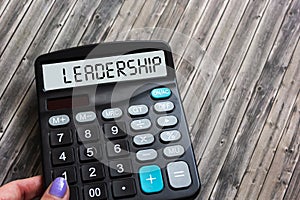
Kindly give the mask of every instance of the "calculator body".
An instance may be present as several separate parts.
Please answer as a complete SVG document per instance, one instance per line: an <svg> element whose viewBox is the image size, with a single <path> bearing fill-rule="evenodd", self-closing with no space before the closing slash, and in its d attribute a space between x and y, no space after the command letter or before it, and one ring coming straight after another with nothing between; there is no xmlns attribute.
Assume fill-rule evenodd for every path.
<svg viewBox="0 0 300 200"><path fill-rule="evenodd" d="M163 42L157 41L129 41L98 44L68 49L46 54L39 57L35 64L36 80L39 110L39 120L41 136L44 182L46 187L58 176L66 178L71 190L71 199L132 199L141 200L194 199L200 189L200 181L183 109L177 85L171 50L169 46ZM116 80L118 76L126 76L126 80ZM115 62L119 71L112 71ZM152 72L157 74L150 78L146 77ZM90 80L96 79L102 82L96 84ZM58 78L63 79L61 85L57 83ZM87 66L84 71L79 69L80 66ZM54 70L60 67L60 73ZM142 66L140 72L137 66ZM102 58L109 60L96 60Z"/></svg>

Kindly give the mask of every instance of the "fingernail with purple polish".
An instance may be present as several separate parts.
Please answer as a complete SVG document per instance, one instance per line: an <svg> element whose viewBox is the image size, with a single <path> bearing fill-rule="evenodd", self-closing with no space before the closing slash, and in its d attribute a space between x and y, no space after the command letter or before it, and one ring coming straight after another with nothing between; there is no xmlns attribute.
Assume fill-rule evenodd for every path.
<svg viewBox="0 0 300 200"><path fill-rule="evenodd" d="M50 194L60 198L64 197L65 194L67 190L67 183L65 179L61 177L59 177L55 179L52 184L49 192Z"/></svg>

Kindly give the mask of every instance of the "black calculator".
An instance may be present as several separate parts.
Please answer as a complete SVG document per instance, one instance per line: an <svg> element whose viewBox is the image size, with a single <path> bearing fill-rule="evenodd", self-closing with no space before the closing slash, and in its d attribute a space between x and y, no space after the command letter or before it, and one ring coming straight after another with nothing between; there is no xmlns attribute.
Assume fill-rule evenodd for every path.
<svg viewBox="0 0 300 200"><path fill-rule="evenodd" d="M128 41L97 44L72 48L46 54L37 58L35 65L37 92L39 107L39 120L42 146L43 170L45 186L49 185L56 177L64 177L68 182L72 200L116 199L133 200L150 200L194 199L200 189L200 182L196 163L185 117L177 85L171 49L166 43L159 41Z"/></svg>

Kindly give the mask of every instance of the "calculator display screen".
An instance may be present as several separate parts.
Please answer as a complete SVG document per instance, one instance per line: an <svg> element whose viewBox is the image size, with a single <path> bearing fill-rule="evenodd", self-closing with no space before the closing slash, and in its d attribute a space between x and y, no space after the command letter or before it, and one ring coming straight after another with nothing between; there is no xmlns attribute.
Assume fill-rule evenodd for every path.
<svg viewBox="0 0 300 200"><path fill-rule="evenodd" d="M167 76L167 72L166 61L164 51L160 50L159 51L155 51L131 54L122 55L107 57L89 59L65 62L46 64L42 65L44 89L46 91L90 85L117 82L122 81L137 80Z"/></svg>

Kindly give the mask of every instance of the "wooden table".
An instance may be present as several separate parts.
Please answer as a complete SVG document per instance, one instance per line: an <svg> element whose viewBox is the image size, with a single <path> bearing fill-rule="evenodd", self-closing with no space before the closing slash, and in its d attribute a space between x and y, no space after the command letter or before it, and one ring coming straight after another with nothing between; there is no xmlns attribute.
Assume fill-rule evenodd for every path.
<svg viewBox="0 0 300 200"><path fill-rule="evenodd" d="M300 162L299 158L300 138L300 45L299 41L300 31L300 0L137 0L0 0L0 165L0 184L41 173L40 138L37 111L37 103L33 63L36 57L41 54L65 48L94 43L119 40L163 40L168 42L173 49L180 88L198 164L202 184L202 188L198 199L288 199L300 199Z"/></svg>

